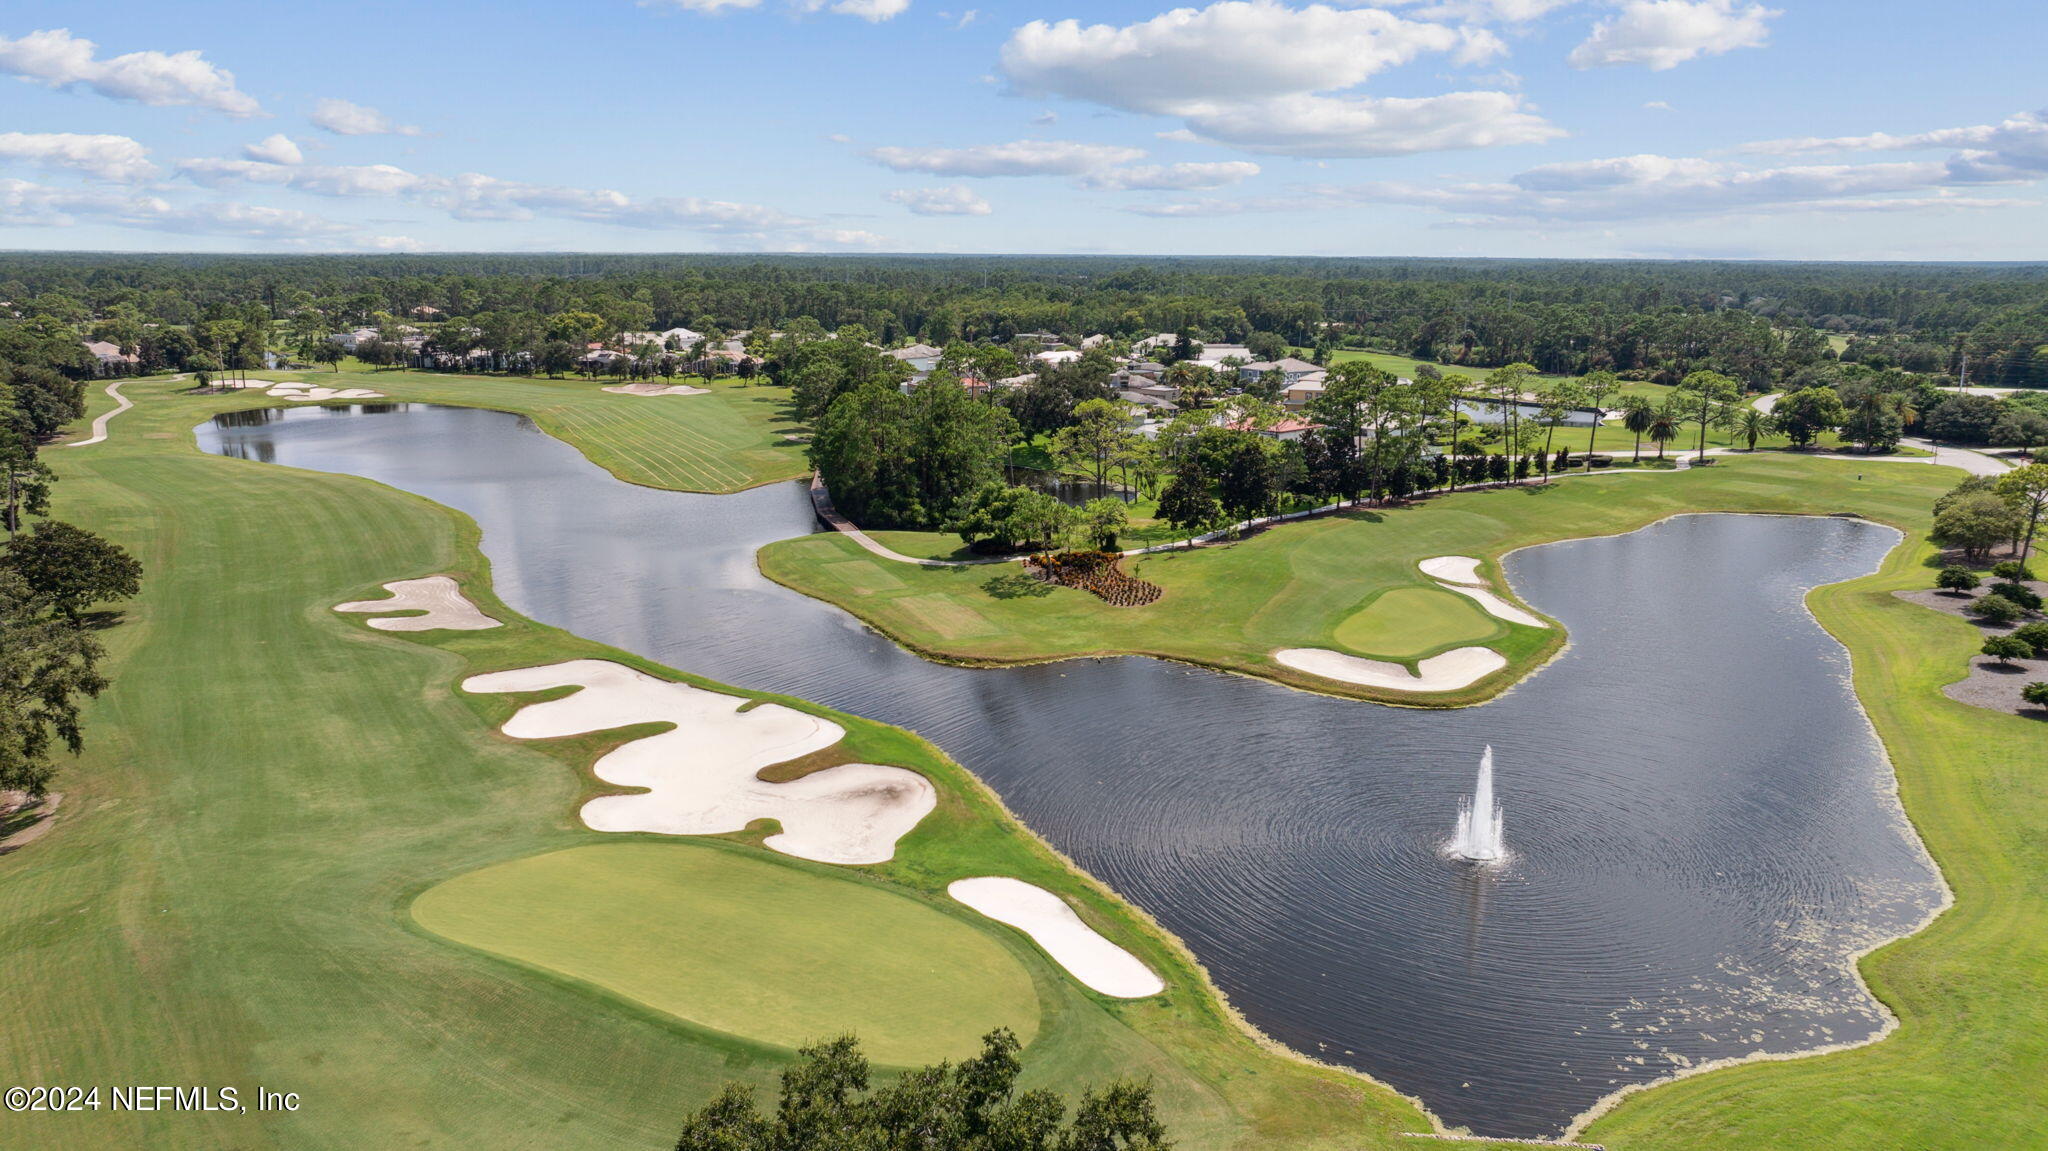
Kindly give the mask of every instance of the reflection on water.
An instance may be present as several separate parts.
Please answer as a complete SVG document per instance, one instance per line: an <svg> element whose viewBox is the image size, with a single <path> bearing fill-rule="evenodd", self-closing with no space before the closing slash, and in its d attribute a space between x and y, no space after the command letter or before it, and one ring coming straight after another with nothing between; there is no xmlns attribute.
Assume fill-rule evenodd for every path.
<svg viewBox="0 0 2048 1151"><path fill-rule="evenodd" d="M1491 705L1448 712L1388 708L1295 692L1257 681L1143 659L1092 660L1000 671L941 667L907 654L838 611L762 579L752 557L764 543L814 530L803 487L786 483L726 497L664 492L621 483L515 415L406 405L374 419L297 410L264 420L236 416L199 429L209 451L372 477L460 509L478 520L502 598L531 617L739 686L787 693L918 730L989 782L1032 827L1179 933L1251 1021L1298 1050L1363 1069L1423 1099L1449 1122L1496 1134L1551 1134L1605 1093L1697 1061L1856 1040L1881 1023L1843 957L1920 920L1937 898L1930 866L1904 830L1880 748L1847 687L1847 656L1802 609L1806 588L1873 570L1897 534L1854 520L1687 516L1627 536L1562 543L1515 553L1505 567L1518 591L1571 628L1572 645L1552 666ZM1513 863L1488 875L1438 858L1448 819L1489 742L1512 825Z"/></svg>

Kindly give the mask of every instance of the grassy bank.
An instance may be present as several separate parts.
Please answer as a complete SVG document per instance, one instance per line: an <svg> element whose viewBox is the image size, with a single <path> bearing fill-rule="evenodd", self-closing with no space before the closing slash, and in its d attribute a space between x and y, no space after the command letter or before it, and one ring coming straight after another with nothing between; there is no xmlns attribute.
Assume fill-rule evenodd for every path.
<svg viewBox="0 0 2048 1151"><path fill-rule="evenodd" d="M183 396L165 382L137 382L108 443L52 452L64 515L133 549L150 571L144 593L107 634L115 683L88 715L89 747L59 778L67 798L48 837L0 862L0 947L9 958L9 1023L0 1033L0 1064L13 1082L210 1084L300 1092L296 1113L106 1113L7 1116L7 1144L27 1147L665 1146L681 1114L733 1077L771 1086L788 1048L706 1025L701 991L651 988L559 956L520 951L600 892L572 876L483 891L511 919L484 917L498 936L463 947L413 921L421 894L562 850L629 844L684 871L786 875L790 901L858 908L880 898L909 919L864 917L868 933L911 921L970 969L1022 972L1037 1003L1031 1079L1061 1087L1126 1075L1151 1078L1176 1135L1187 1148L1394 1146L1427 1123L1410 1104L1363 1080L1268 1051L1237 1027L1182 949L1015 824L986 789L914 734L842 714L847 757L915 767L938 785L941 803L885 866L843 869L774 855L756 846L764 830L712 839L597 835L573 819L592 757L617 735L521 744L494 733L517 701L456 691L465 674L590 656L697 683L704 682L515 616L493 595L471 522L448 509L368 481L199 454L188 431L207 411L272 403L250 395ZM973 874L1016 875L1067 895L1093 924L1162 972L1171 990L1149 1001L1110 1001L1082 989L1018 934L963 909L942 894L947 881ZM445 571L505 627L487 632L390 634L330 611L389 580ZM847 988L763 978L746 993L842 1000ZM458 927L429 904L424 921L455 936L484 926ZM991 1026L1018 1002L1014 988L990 1000ZM776 1039L818 1024L791 1014ZM899 1010L914 1020L917 994L900 992ZM640 947L651 964L675 949Z"/></svg>

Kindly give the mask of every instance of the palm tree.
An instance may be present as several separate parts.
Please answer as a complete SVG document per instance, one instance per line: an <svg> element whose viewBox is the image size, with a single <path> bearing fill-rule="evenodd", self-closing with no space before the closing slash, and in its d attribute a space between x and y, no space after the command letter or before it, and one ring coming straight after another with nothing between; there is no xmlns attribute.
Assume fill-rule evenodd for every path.
<svg viewBox="0 0 2048 1151"><path fill-rule="evenodd" d="M1770 430L1770 418L1764 413L1751 406L1745 408L1737 418L1735 426L1736 433L1745 439L1749 451L1755 451L1759 440Z"/></svg>
<svg viewBox="0 0 2048 1151"><path fill-rule="evenodd" d="M1643 438L1657 418L1656 410L1647 398L1639 395L1631 395L1624 400L1623 427L1634 435L1633 461L1640 463L1640 446Z"/></svg>
<svg viewBox="0 0 2048 1151"><path fill-rule="evenodd" d="M1665 445L1676 438L1682 430L1682 416L1670 411L1658 411L1653 413L1645 431L1649 438L1657 444L1657 459L1661 462L1665 457Z"/></svg>

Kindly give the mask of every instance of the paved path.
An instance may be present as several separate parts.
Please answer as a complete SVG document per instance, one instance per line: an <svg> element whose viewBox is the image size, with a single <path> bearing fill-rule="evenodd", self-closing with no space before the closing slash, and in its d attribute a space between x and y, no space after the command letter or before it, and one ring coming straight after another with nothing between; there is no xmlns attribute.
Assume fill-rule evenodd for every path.
<svg viewBox="0 0 2048 1151"><path fill-rule="evenodd" d="M1780 392L1759 396L1752 401L1752 405L1757 411L1767 414L1773 413L1776 405L1784 393Z"/></svg>
<svg viewBox="0 0 2048 1151"><path fill-rule="evenodd" d="M895 561L920 566L943 567L962 567L1013 562L1012 559L1000 557L979 558L972 560L946 560L906 556L887 547L838 514L831 501L830 495L820 476L814 473L809 489L816 514L829 527L848 536L861 547L878 556Z"/></svg>
<svg viewBox="0 0 2048 1151"><path fill-rule="evenodd" d="M1922 438L1906 438L1901 443L1933 452L1933 457L1922 461L1958 467L1974 475L2000 475L2013 465L2008 461L1976 450L1943 445L1939 446Z"/></svg>
<svg viewBox="0 0 2048 1151"><path fill-rule="evenodd" d="M87 446L107 440L107 426L113 417L120 414L133 406L133 402L121 394L119 390L125 381L117 381L106 386L105 393L117 401L117 406L94 420L89 438L73 442L64 446L71 447Z"/></svg>

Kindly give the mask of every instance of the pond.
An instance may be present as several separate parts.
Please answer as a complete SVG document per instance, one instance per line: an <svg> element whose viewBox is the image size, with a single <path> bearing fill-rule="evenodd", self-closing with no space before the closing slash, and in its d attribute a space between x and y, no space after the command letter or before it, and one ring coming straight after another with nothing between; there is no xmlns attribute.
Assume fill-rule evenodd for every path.
<svg viewBox="0 0 2048 1151"><path fill-rule="evenodd" d="M839 611L764 580L753 557L763 544L816 530L803 486L783 483L731 496L684 495L621 483L521 417L479 410L388 405L243 414L200 427L200 444L223 454L374 478L461 510L478 521L500 595L532 618L742 687L786 693L920 731L993 786L1028 824L1181 936L1250 1021L1293 1048L1365 1071L1422 1099L1448 1122L1495 1135L1552 1135L1607 1093L1702 1061L1856 1041L1882 1027L1882 1012L1851 973L1849 956L1917 925L1940 900L1937 878L1902 818L1881 747L1849 688L1847 655L1802 608L1806 589L1872 571L1899 537L1891 529L1846 519L1688 515L1627 535L1523 549L1505 563L1515 588L1570 629L1572 645L1547 669L1487 706L1438 712L1373 706L1138 657L978 671L923 662ZM1485 746L1494 747L1511 864L1481 874L1438 857Z"/></svg>
<svg viewBox="0 0 2048 1151"><path fill-rule="evenodd" d="M1477 424L1500 424L1506 422L1504 413L1509 407L1498 402L1467 397L1461 401L1457 411ZM1604 415L1600 410L1587 408L1569 408L1559 426L1585 429L1599 423ZM1517 402L1512 405L1518 420L1541 425L1543 405L1529 402ZM1570 444L1576 450L1580 444Z"/></svg>

